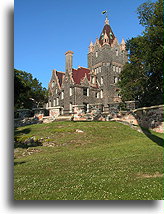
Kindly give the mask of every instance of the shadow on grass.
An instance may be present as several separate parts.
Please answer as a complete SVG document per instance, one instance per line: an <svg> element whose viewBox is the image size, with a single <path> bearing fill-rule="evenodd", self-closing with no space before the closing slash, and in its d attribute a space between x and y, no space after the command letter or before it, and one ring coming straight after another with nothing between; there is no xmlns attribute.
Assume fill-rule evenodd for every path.
<svg viewBox="0 0 164 214"><path fill-rule="evenodd" d="M150 130L144 128L140 126L141 129L146 136L147 137L154 142L159 146L164 147L164 141L163 143L164 139L161 138L151 133Z"/></svg>
<svg viewBox="0 0 164 214"><path fill-rule="evenodd" d="M19 165L26 163L25 161L20 161L22 162L14 162L14 166Z"/></svg>
<svg viewBox="0 0 164 214"><path fill-rule="evenodd" d="M150 117L149 119L149 123L148 123L146 128L144 127L143 126L142 121L144 120L144 116L143 115L139 116L136 115L138 114L133 113L133 115L137 121L139 126L142 131L146 136L147 137L159 146L164 147L164 142L163 144L164 139L152 133L149 129L151 129L152 128L151 125L154 121L154 120L155 119ZM158 125L154 125L153 129L154 128L156 128L162 124L162 120L161 120L156 124Z"/></svg>
<svg viewBox="0 0 164 214"><path fill-rule="evenodd" d="M15 136L21 134L26 134L30 133L31 129L32 128L27 128L20 130L19 130L16 128L15 127L14 134Z"/></svg>

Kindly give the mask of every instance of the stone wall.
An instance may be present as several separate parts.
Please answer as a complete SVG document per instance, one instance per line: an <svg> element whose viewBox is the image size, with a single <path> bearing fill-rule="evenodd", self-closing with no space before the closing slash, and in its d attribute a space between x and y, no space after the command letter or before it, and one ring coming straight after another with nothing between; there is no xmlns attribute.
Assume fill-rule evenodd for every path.
<svg viewBox="0 0 164 214"><path fill-rule="evenodd" d="M124 122L133 125L137 125L144 128L153 130L157 132L163 133L164 122L163 121L163 105L158 105L160 106L155 106L139 108L132 111L126 112L120 112L117 114L113 116L111 120Z"/></svg>
<svg viewBox="0 0 164 214"><path fill-rule="evenodd" d="M158 105L160 106L156 106L141 108L137 109L133 111L136 119L137 119L139 125L146 128L151 129L157 132L163 132L163 124L164 126L163 118L163 105Z"/></svg>

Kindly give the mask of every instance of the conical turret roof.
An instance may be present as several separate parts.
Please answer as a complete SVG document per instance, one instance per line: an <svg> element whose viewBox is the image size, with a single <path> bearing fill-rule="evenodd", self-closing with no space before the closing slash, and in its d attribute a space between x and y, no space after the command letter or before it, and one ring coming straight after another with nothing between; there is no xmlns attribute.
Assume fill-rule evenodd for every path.
<svg viewBox="0 0 164 214"><path fill-rule="evenodd" d="M106 34L108 37L108 42L107 42L110 46L112 44L114 39L115 39L115 36L109 24L109 20L106 19L108 18L106 18L104 27L102 31L99 39L99 42L102 46L103 45L104 35Z"/></svg>

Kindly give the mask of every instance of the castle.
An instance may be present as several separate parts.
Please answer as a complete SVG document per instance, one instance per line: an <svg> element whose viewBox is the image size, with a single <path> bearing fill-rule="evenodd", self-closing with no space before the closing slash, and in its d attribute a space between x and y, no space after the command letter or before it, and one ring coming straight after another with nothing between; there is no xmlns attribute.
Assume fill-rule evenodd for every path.
<svg viewBox="0 0 164 214"><path fill-rule="evenodd" d="M120 103L121 99L118 88L117 83L119 80L119 75L124 65L128 60L127 56L127 52L125 46L125 42L123 38L120 45L110 26L108 18L106 16L104 27L98 40L98 37L93 45L92 41L89 46L88 57L88 68L83 67L79 67L75 70L72 66L73 62L73 52L69 50L65 53L66 59L65 64L66 68L65 72L58 71L54 69L52 72L52 76L48 88L48 94L49 92L47 108L51 109L52 107L60 109L60 115L67 115L71 114L75 106L81 106L85 112L89 112L92 106L96 106L103 112L109 112L110 108Z"/></svg>

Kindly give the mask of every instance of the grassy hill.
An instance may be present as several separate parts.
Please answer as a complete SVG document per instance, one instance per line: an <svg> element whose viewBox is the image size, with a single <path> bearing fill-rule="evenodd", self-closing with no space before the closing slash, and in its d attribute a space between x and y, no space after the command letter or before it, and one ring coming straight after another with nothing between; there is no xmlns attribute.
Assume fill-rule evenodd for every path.
<svg viewBox="0 0 164 214"><path fill-rule="evenodd" d="M15 137L21 141L33 136L38 139L42 138L43 145L38 147L20 148L14 148L14 199L17 200L159 200L163 199L163 149L157 141L161 141L162 134L150 133L156 138L149 138L144 134L132 129L128 126L114 122L53 122L55 123L32 125L15 129Z"/></svg>

